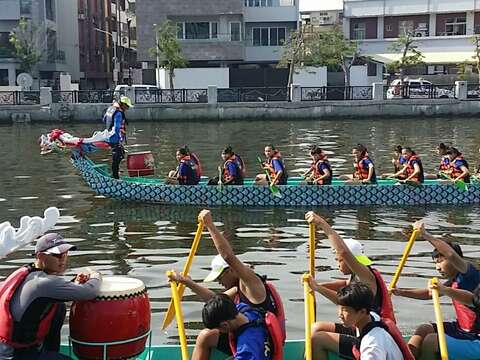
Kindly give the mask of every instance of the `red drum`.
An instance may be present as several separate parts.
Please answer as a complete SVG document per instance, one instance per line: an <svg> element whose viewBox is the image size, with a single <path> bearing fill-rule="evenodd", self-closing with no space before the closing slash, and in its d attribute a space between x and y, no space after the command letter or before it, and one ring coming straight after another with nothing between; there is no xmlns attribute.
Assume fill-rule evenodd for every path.
<svg viewBox="0 0 480 360"><path fill-rule="evenodd" d="M70 313L70 336L72 340L74 353L80 359L104 359L103 354L104 347L100 343L127 341L140 337L142 338L123 344L107 346L106 359L124 359L136 356L144 351L150 328L151 313L149 299L144 285L142 281L134 278L118 276L110 277L104 277L99 294L94 300L73 302ZM95 343L95 346L79 344L78 342Z"/></svg>
<svg viewBox="0 0 480 360"><path fill-rule="evenodd" d="M129 176L132 177L151 175L155 174L154 173L154 159L153 154L149 151L144 152L128 153L127 158L127 167Z"/></svg>

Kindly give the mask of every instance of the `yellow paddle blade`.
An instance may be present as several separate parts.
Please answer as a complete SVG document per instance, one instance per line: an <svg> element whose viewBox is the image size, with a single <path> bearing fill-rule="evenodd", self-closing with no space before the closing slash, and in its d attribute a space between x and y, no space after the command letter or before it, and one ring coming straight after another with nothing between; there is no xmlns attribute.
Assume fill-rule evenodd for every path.
<svg viewBox="0 0 480 360"><path fill-rule="evenodd" d="M437 332L439 343L440 350L441 360L448 360L448 354L444 328L443 321L443 315L441 309L440 303L439 294L437 289L432 289L432 296L434 308L437 327ZM430 280L432 285L438 284L438 279L435 277Z"/></svg>
<svg viewBox="0 0 480 360"><path fill-rule="evenodd" d="M195 255L198 248L201 237L204 227L203 222L199 222L195 236L186 262L182 274L183 276L187 276L189 272ZM173 320L175 316L175 310L173 298L171 300L162 325L162 330L164 330L170 325ZM183 297L183 294L185 290L185 285L181 284L178 287L178 292L180 300L181 301Z"/></svg>
<svg viewBox="0 0 480 360"><path fill-rule="evenodd" d="M389 286L389 290L391 290L396 287L396 285L403 269L408 257L412 247L418 235L418 230L414 230L412 233L408 242L406 245L403 255Z"/></svg>

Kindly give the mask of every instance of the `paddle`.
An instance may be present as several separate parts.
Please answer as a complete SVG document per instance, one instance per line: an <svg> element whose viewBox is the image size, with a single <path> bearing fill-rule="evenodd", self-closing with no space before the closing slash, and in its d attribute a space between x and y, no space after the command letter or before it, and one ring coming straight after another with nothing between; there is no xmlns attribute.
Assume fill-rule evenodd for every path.
<svg viewBox="0 0 480 360"><path fill-rule="evenodd" d="M448 360L448 354L445 336L443 321L443 316L440 305L439 294L437 289L431 289L434 308L437 327L437 331L440 350L440 355L441 360ZM435 277L431 279L431 285L438 285L438 279Z"/></svg>
<svg viewBox="0 0 480 360"><path fill-rule="evenodd" d="M186 335L185 332L183 315L180 303L180 299L181 297L179 293L180 291L178 286L177 288L177 283L173 281L170 281L170 284L172 296L172 300L174 304L176 321L177 321L178 333L180 341L181 350L181 354L182 360L189 360L189 355L187 347ZM167 271L167 277L173 276L173 271Z"/></svg>
<svg viewBox="0 0 480 360"><path fill-rule="evenodd" d="M218 177L219 179L217 185L217 190L221 192L222 191L223 191L222 173L222 168L219 164L218 169Z"/></svg>
<svg viewBox="0 0 480 360"><path fill-rule="evenodd" d="M315 280L315 246L316 248L315 239L315 225L312 221L309 225L309 275ZM315 293L311 288L309 294L310 300L310 304L311 308L310 311L312 315L312 322L314 322L316 318L316 308Z"/></svg>
<svg viewBox="0 0 480 360"><path fill-rule="evenodd" d="M441 172L440 175L442 177L454 183L454 184L459 190L464 191L468 191L468 186L464 181L460 179L458 180L454 180L447 174Z"/></svg>
<svg viewBox="0 0 480 360"><path fill-rule="evenodd" d="M309 274L304 274L302 277L302 281L304 289L304 300L305 322L305 360L312 360L312 352L311 331L311 327L314 321L313 319L314 315L311 310L313 308L312 299L310 295L311 290L308 283L310 276Z"/></svg>
<svg viewBox="0 0 480 360"><path fill-rule="evenodd" d="M281 198L282 196L277 185L273 184L268 169L265 169L263 166L263 162L261 158L259 157L257 157L257 159L265 173L269 186L269 188L273 196Z"/></svg>
<svg viewBox="0 0 480 360"><path fill-rule="evenodd" d="M412 247L418 235L418 230L415 229L412 233L403 253L403 255L394 275L394 276L389 285L389 290L391 290L395 288L404 266L406 262Z"/></svg>
<svg viewBox="0 0 480 360"><path fill-rule="evenodd" d="M415 187L421 187L422 185L421 183L411 180L403 180L396 178L390 177L386 177L385 180L393 180L398 182L399 183L409 185Z"/></svg>
<svg viewBox="0 0 480 360"><path fill-rule="evenodd" d="M193 261L193 259L198 248L200 240L203 230L204 226L204 222L199 222L195 236L186 262L183 269L182 274L183 276L187 276ZM173 319L175 315L174 299L172 297L162 325L162 330L165 330L169 326ZM185 290L185 285L181 283L178 287L178 291L180 300L181 301L183 294Z"/></svg>

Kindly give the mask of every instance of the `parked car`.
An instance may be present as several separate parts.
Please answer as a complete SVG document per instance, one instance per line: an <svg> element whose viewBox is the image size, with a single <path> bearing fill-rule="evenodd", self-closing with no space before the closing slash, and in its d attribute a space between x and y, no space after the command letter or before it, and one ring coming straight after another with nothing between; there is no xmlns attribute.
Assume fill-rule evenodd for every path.
<svg viewBox="0 0 480 360"><path fill-rule="evenodd" d="M406 78L402 83L400 79L393 80L389 86L386 95L387 99L404 98L454 98L454 93L453 86L450 88L444 88L436 86L429 81L421 78L415 79L410 79Z"/></svg>

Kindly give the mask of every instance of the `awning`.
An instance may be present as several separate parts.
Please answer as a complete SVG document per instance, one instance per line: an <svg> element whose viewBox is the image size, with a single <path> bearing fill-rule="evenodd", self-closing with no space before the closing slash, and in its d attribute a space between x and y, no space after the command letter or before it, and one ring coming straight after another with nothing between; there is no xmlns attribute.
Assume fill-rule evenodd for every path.
<svg viewBox="0 0 480 360"><path fill-rule="evenodd" d="M470 62L474 62L473 57L475 52L450 52L447 51L443 52L421 52L424 57L422 60L425 64L455 64L462 63L466 61ZM375 61L386 64L400 59L401 54L395 53L390 53L386 54L364 54L370 57Z"/></svg>

